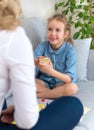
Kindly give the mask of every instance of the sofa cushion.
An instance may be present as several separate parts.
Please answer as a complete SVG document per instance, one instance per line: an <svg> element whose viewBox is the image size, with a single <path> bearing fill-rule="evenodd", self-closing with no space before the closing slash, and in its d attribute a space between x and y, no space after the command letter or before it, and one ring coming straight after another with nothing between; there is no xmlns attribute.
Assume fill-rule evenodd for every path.
<svg viewBox="0 0 94 130"><path fill-rule="evenodd" d="M85 128L85 130L94 130L94 126L93 128L94 124L93 126L94 120L94 81L84 81L86 82L82 81L79 81L77 84L79 89L78 90L77 94L74 95L79 98L82 102L84 107L87 107L91 109L84 115L83 115L82 119L77 126L77 127L80 126L83 128ZM75 128L72 130L77 130Z"/></svg>
<svg viewBox="0 0 94 130"><path fill-rule="evenodd" d="M89 53L88 61L87 68L87 79L93 81L94 81L94 50L90 50Z"/></svg>
<svg viewBox="0 0 94 130"><path fill-rule="evenodd" d="M91 38L87 38L85 39L80 39L74 40L74 46L76 50L77 54L77 76L78 80L87 80L87 64L89 52L89 50L92 38L91 40Z"/></svg>
<svg viewBox="0 0 94 130"><path fill-rule="evenodd" d="M39 18L35 17L30 17L32 18L26 18L22 19L22 26L25 30L25 31L31 42L33 46L33 49L35 49L38 44L38 43L43 42L46 38L46 29L43 21Z"/></svg>
<svg viewBox="0 0 94 130"><path fill-rule="evenodd" d="M78 87L78 91L76 95L79 99L80 98L83 103L84 106L89 107L94 109L94 81L81 81L77 82Z"/></svg>
<svg viewBox="0 0 94 130"><path fill-rule="evenodd" d="M87 130L82 126L80 126L79 124L72 130Z"/></svg>
<svg viewBox="0 0 94 130"><path fill-rule="evenodd" d="M79 123L73 130L94 130L94 124L93 126L94 122L93 124L94 120L94 110L90 110L88 113L83 116L81 121Z"/></svg>

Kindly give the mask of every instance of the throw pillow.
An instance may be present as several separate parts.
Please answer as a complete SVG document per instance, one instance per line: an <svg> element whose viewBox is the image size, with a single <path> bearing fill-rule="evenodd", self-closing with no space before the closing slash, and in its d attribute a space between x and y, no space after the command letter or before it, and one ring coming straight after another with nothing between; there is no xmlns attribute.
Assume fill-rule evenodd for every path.
<svg viewBox="0 0 94 130"><path fill-rule="evenodd" d="M74 46L76 50L77 58L77 77L78 81L81 80L87 80L87 64L89 52L89 50L92 38L87 38L85 39L73 40L74 42Z"/></svg>
<svg viewBox="0 0 94 130"><path fill-rule="evenodd" d="M25 30L25 31L31 42L33 46L33 49L35 49L38 44L39 43L45 41L46 37L46 34L45 36L46 32L45 25L43 21L39 18L35 17L28 17L30 18L26 18L22 19L22 26Z"/></svg>

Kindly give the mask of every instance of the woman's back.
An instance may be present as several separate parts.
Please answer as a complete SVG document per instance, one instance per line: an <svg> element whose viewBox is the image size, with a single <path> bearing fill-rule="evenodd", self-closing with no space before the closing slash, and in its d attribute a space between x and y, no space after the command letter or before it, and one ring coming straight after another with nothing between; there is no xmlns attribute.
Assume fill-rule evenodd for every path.
<svg viewBox="0 0 94 130"><path fill-rule="evenodd" d="M3 101L6 94L9 89L10 88L11 88L13 93L13 97L14 105L16 109L15 115L15 119L18 125L19 126L23 128L24 127L29 128L36 123L38 116L38 107L36 99L36 91L35 82L34 75L35 77L34 70L34 65L32 48L31 44L23 29L24 28L18 27L13 31L0 31L0 101L4 102ZM2 108L2 103L0 103L0 113ZM26 120L22 121L24 118L25 117ZM30 125L30 126L28 125L29 123ZM24 115L23 114L24 112ZM23 124L25 125L22 125Z"/></svg>

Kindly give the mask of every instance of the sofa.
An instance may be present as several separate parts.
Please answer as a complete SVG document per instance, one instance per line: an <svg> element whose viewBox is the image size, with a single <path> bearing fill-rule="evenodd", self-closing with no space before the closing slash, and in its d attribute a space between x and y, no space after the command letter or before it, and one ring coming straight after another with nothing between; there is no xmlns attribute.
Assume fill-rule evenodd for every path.
<svg viewBox="0 0 94 130"><path fill-rule="evenodd" d="M84 107L90 108L89 109L89 111L85 114L83 115L82 119L79 123L78 126L73 130L94 130L94 124L93 126L94 120L94 100L93 102L94 98L94 50L89 50L89 54L87 66L87 81L78 81L77 84L79 89L78 90L77 94L75 96L79 98L82 102Z"/></svg>
<svg viewBox="0 0 94 130"><path fill-rule="evenodd" d="M82 40L78 43L80 44L75 44L78 46L76 46L79 51L78 56L78 66L77 70L79 70L79 74L78 76L79 78L77 82L78 87L78 91L74 96L78 97L82 102L84 107L87 111L82 117L80 121L76 127L72 130L94 130L93 122L94 120L94 87L94 50L90 50L89 48L90 44L87 44L85 48L85 46L84 44L82 48L82 46L83 42ZM20 21L22 22L21 24L24 29L25 29L26 33L30 40L33 46L33 49L35 49L37 45L38 44L46 39L46 23L44 23L40 18L34 17L30 17L32 18L25 18ZM89 42L88 39L85 39L86 42ZM52 101L48 100L48 104L49 103ZM78 42L77 40L73 42ZM88 49L85 49L86 47ZM81 48L82 49L82 53L81 50ZM9 94L8 95L9 97Z"/></svg>

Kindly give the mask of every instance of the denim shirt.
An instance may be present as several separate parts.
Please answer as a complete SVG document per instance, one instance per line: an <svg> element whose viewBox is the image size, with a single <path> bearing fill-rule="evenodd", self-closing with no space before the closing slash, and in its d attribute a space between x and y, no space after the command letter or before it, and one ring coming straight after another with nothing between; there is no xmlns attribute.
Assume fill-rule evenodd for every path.
<svg viewBox="0 0 94 130"><path fill-rule="evenodd" d="M37 58L39 56L44 56L49 57L52 62L53 66L54 69L61 73L63 73L69 75L72 81L72 82L76 82L76 53L74 48L70 43L66 42L64 42L60 48L58 50L54 51L51 47L49 41L45 41L45 42L39 44L35 50L34 53L34 58ZM56 84L62 82L61 80L60 82L60 80L56 78L46 74L47 73L42 72L41 73L37 67L36 68L36 75L39 74L39 77L38 78L42 80L52 84Z"/></svg>

